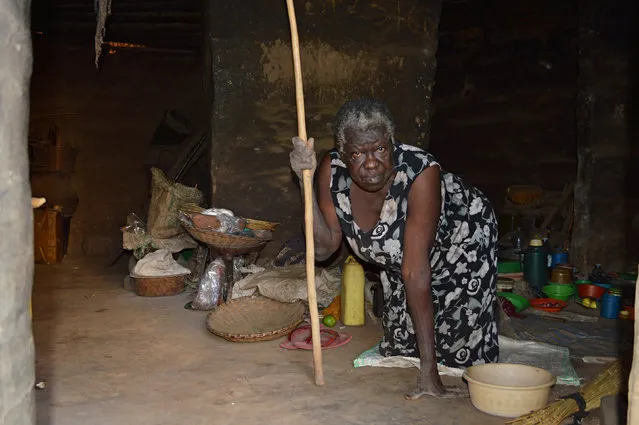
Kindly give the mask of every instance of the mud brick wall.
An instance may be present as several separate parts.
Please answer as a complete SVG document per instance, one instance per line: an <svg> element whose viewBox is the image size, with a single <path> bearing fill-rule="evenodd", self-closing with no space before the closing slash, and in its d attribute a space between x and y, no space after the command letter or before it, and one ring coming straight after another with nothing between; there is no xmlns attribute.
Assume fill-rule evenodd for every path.
<svg viewBox="0 0 639 425"><path fill-rule="evenodd" d="M564 183L574 180L576 171L576 135L575 112L577 68L577 20L576 5L571 2L530 1L514 2L494 0L485 2L444 3L441 16L438 61L433 99L435 107L431 135L431 150L440 160L443 166L461 175L484 190L497 206L502 203L506 186L513 184L539 184L550 190L561 189Z"/></svg>

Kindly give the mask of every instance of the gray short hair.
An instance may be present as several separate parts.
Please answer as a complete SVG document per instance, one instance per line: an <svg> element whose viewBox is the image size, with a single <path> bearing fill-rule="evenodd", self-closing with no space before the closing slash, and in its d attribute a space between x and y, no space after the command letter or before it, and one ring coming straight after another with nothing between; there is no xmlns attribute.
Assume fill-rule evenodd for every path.
<svg viewBox="0 0 639 425"><path fill-rule="evenodd" d="M350 129L361 131L367 131L375 129L382 128L393 145L395 144L394 134L395 128L392 116L388 107L380 100L368 98L361 98L349 101L340 108L336 116L333 128L337 146L339 153L343 155L345 151L345 146L347 142L345 136L345 130Z"/></svg>

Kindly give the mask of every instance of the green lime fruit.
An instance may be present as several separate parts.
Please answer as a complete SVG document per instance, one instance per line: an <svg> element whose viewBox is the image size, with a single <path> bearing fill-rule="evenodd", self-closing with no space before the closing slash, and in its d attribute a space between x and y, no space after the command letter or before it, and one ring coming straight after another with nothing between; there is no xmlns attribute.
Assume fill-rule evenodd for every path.
<svg viewBox="0 0 639 425"><path fill-rule="evenodd" d="M336 320L334 316L332 315L326 315L323 319L323 324L328 327L332 327L335 326L336 322Z"/></svg>

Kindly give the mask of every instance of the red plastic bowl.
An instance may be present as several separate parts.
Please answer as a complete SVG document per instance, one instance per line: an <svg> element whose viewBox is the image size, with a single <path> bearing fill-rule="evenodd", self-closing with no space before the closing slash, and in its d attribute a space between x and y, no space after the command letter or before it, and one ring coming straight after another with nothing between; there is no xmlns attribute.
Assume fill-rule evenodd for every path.
<svg viewBox="0 0 639 425"><path fill-rule="evenodd" d="M537 298L530 301L531 307L536 309L554 313L559 312L569 304L565 301L548 298Z"/></svg>
<svg viewBox="0 0 639 425"><path fill-rule="evenodd" d="M591 284L578 284L577 287L578 294L580 298L591 298L598 299L602 297L606 291L606 289L600 286Z"/></svg>

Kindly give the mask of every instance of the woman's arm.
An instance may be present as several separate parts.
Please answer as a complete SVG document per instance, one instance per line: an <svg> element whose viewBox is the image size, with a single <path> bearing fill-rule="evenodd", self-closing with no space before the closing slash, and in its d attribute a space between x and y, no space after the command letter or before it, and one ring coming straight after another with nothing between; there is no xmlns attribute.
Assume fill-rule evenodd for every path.
<svg viewBox="0 0 639 425"><path fill-rule="evenodd" d="M340 246L342 238L342 232L337 215L330 188L331 172L330 155L326 155L322 161L318 170L317 193L317 200L314 193L313 199L314 229L316 260L321 261L328 259Z"/></svg>
<svg viewBox="0 0 639 425"><path fill-rule="evenodd" d="M453 397L463 395L458 391L451 391L444 388L438 373L435 349L434 311L431 286L430 252L433 246L440 216L441 198L439 168L433 166L422 172L414 181L408 196L408 213L404 237L404 251L402 272L406 293L407 303L413 324L420 354L420 369L417 389L406 397L410 399L416 399L424 395L430 395L436 397Z"/></svg>

